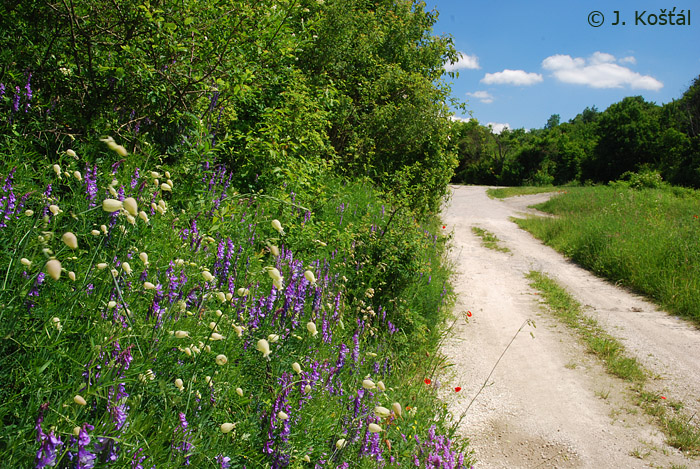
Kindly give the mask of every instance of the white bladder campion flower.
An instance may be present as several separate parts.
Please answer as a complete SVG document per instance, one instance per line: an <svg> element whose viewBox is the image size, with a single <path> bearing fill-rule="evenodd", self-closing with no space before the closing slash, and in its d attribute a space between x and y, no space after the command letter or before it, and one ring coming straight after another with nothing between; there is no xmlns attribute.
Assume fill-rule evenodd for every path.
<svg viewBox="0 0 700 469"><path fill-rule="evenodd" d="M242 287L241 287L237 289L237 292L238 296L243 297L248 295L249 293L249 289Z"/></svg>
<svg viewBox="0 0 700 469"><path fill-rule="evenodd" d="M54 164L53 167L54 172L56 173L59 179L61 179L61 169L59 165L58 164Z"/></svg>
<svg viewBox="0 0 700 469"><path fill-rule="evenodd" d="M128 275L129 275L132 273L132 269L129 263L127 262L123 262L121 265L122 270Z"/></svg>
<svg viewBox="0 0 700 469"><path fill-rule="evenodd" d="M315 276L313 272L309 270L306 270L304 273L305 278L312 284L316 284L316 280Z"/></svg>
<svg viewBox="0 0 700 469"><path fill-rule="evenodd" d="M214 276L208 271L203 271L202 273L202 277L206 280L204 281L210 282L214 280Z"/></svg>
<svg viewBox="0 0 700 469"><path fill-rule="evenodd" d="M221 432L225 434L228 433L234 429L235 425L236 424L227 422L220 425Z"/></svg>
<svg viewBox="0 0 700 469"><path fill-rule="evenodd" d="M67 273L70 280L74 281L76 280L76 276L75 272L71 271Z"/></svg>
<svg viewBox="0 0 700 469"><path fill-rule="evenodd" d="M124 204L120 201L115 199L104 199L102 205L103 210L106 212L111 213L116 212L122 209Z"/></svg>
<svg viewBox="0 0 700 469"><path fill-rule="evenodd" d="M269 334L267 340L271 343L275 343L279 341L279 335L277 334Z"/></svg>
<svg viewBox="0 0 700 469"><path fill-rule="evenodd" d="M80 395L76 395L73 399L76 404L84 406L87 404L86 400L81 396Z"/></svg>
<svg viewBox="0 0 700 469"><path fill-rule="evenodd" d="M48 274L56 281L58 281L61 275L62 266L59 260L52 259L47 262L45 267Z"/></svg>
<svg viewBox="0 0 700 469"><path fill-rule="evenodd" d="M236 393L241 397L243 397L243 393L244 395L242 388L238 387L236 389Z"/></svg>
<svg viewBox="0 0 700 469"><path fill-rule="evenodd" d="M32 263L33 262L26 258L21 258L20 263L27 267L31 267Z"/></svg>
<svg viewBox="0 0 700 469"><path fill-rule="evenodd" d="M346 439L340 438L342 439L337 440L335 445L337 450L340 450L346 446Z"/></svg>
<svg viewBox="0 0 700 469"><path fill-rule="evenodd" d="M384 392L386 390L385 383L384 385L383 381L378 381L376 384L380 391Z"/></svg>
<svg viewBox="0 0 700 469"><path fill-rule="evenodd" d="M376 388L376 384L371 380L370 379L366 379L362 381L362 384L363 388L370 390L374 389Z"/></svg>
<svg viewBox="0 0 700 469"><path fill-rule="evenodd" d="M374 410L375 415L376 415L381 418L385 418L389 416L390 416L391 412L389 409L382 406L376 406Z"/></svg>
<svg viewBox="0 0 700 469"><path fill-rule="evenodd" d="M52 203L49 207L50 212L55 216L56 215L63 212L57 205L53 204Z"/></svg>
<svg viewBox="0 0 700 469"><path fill-rule="evenodd" d="M75 151L71 149L67 149L66 152L67 155L76 159L77 155Z"/></svg>
<svg viewBox="0 0 700 469"><path fill-rule="evenodd" d="M110 150L114 151L118 154L123 157L127 156L127 150L121 145L117 144L111 136L107 136L109 137L99 139L103 142L106 143Z"/></svg>
<svg viewBox="0 0 700 469"><path fill-rule="evenodd" d="M273 228L281 235L284 235L284 230L279 220L275 219L271 222Z"/></svg>
<svg viewBox="0 0 700 469"><path fill-rule="evenodd" d="M370 423L368 426L368 429L370 433L380 433L383 431L381 427L381 426L378 425L374 423Z"/></svg>
<svg viewBox="0 0 700 469"><path fill-rule="evenodd" d="M162 183L160 186L161 190L163 191L172 192L172 188L169 184L165 183Z"/></svg>
<svg viewBox="0 0 700 469"><path fill-rule="evenodd" d="M147 290L151 290L156 288L156 286L152 283L147 281L145 282L144 283L144 288Z"/></svg>
<svg viewBox="0 0 700 469"><path fill-rule="evenodd" d="M402 409L401 405L397 402L394 402L392 405L392 409L395 414L400 417L402 416Z"/></svg>
<svg viewBox="0 0 700 469"><path fill-rule="evenodd" d="M269 248L270 251L273 256L278 257L279 257L280 253L278 246L270 245Z"/></svg>
<svg viewBox="0 0 700 469"><path fill-rule="evenodd" d="M145 252L141 252L139 255L140 260L141 260L144 265L148 266L149 264L148 254Z"/></svg>
<svg viewBox="0 0 700 469"><path fill-rule="evenodd" d="M215 360L215 361L217 365L221 366L225 365L228 361L226 355L220 354L219 356L218 354Z"/></svg>
<svg viewBox="0 0 700 469"><path fill-rule="evenodd" d="M138 215L138 207L137 202L133 197L129 197L123 200L123 208L130 214L135 217Z"/></svg>
<svg viewBox="0 0 700 469"><path fill-rule="evenodd" d="M82 181L82 176L80 172L76 170L76 171L73 172L73 176L79 181Z"/></svg>
<svg viewBox="0 0 700 469"><path fill-rule="evenodd" d="M184 384L182 379L178 378L174 381L175 386L181 391L185 390L184 389Z"/></svg>
<svg viewBox="0 0 700 469"><path fill-rule="evenodd" d="M292 365L292 369L298 374L302 373L301 372L301 368L299 364L300 363L294 362Z"/></svg>
<svg viewBox="0 0 700 469"><path fill-rule="evenodd" d="M189 336L189 332L180 330L174 332L175 337L181 339L190 337Z"/></svg>
<svg viewBox="0 0 700 469"><path fill-rule="evenodd" d="M279 411L277 415L278 419L281 420L288 420L289 418L289 416L283 411Z"/></svg>
<svg viewBox="0 0 700 469"><path fill-rule="evenodd" d="M268 358L271 352L269 344L267 340L265 339L261 339L259 340L258 340L256 345L256 349L262 353L264 358Z"/></svg>
<svg viewBox="0 0 700 469"><path fill-rule="evenodd" d="M316 326L314 322L308 322L306 325L306 327L308 331L312 336L316 336L318 332Z"/></svg>
<svg viewBox="0 0 700 469"><path fill-rule="evenodd" d="M225 339L225 337L219 333L215 332L213 332L210 337L211 340L214 341L219 341Z"/></svg>

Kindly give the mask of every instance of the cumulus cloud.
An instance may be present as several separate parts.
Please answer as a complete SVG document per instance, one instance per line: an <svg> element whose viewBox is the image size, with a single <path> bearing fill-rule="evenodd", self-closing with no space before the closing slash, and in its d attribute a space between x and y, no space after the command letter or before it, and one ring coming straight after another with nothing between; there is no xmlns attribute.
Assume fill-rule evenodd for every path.
<svg viewBox="0 0 700 469"><path fill-rule="evenodd" d="M465 118L454 115L450 115L449 118L451 121L460 122L468 122L472 119L470 118Z"/></svg>
<svg viewBox="0 0 700 469"><path fill-rule="evenodd" d="M470 92L466 93L467 95L476 99L477 99L483 103L487 103L485 104L491 103L494 101L494 97L489 93L485 91L478 91L474 92Z"/></svg>
<svg viewBox="0 0 700 469"><path fill-rule="evenodd" d="M522 70L514 70L506 69L502 71L494 73L487 73L481 81L486 84L506 84L524 86L532 85L540 82L543 80L542 75L535 73L528 73Z"/></svg>
<svg viewBox="0 0 700 469"><path fill-rule="evenodd" d="M461 52L460 51L458 61L454 62L445 64L444 69L447 71L453 71L461 69L480 69L478 56L474 55L467 55Z"/></svg>
<svg viewBox="0 0 700 469"><path fill-rule="evenodd" d="M618 60L611 54L597 52L587 59L578 57L574 58L568 55L553 55L543 60L542 65L544 69L552 71L554 77L561 82L589 86L595 88L620 88L628 86L634 89L657 90L663 88L663 83L648 75L642 75L630 69L618 64L623 63L636 63L634 57L626 57Z"/></svg>
<svg viewBox="0 0 700 469"><path fill-rule="evenodd" d="M511 127L509 123L500 123L490 122L486 124L486 126L491 128L493 133L498 134L500 134L505 128L510 129Z"/></svg>

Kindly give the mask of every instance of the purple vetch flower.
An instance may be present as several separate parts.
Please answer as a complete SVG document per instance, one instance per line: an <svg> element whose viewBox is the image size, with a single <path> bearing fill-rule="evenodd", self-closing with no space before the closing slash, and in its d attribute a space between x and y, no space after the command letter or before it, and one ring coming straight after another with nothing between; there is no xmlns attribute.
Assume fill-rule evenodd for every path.
<svg viewBox="0 0 700 469"><path fill-rule="evenodd" d="M27 82L25 86L25 94L27 101L25 104L25 112L29 112L28 111L30 107L30 102L32 98L32 91L30 81L31 83L32 73L28 74Z"/></svg>
<svg viewBox="0 0 700 469"><path fill-rule="evenodd" d="M39 413L36 423L35 428L37 432L37 442L41 444L36 456L36 468L40 469L48 466L52 467L56 464L57 452L57 448L63 445L61 441L60 437L54 435L52 430L47 436L43 431L41 424L44 418L44 412L48 409L49 403L47 402L40 406Z"/></svg>
<svg viewBox="0 0 700 469"><path fill-rule="evenodd" d="M354 347L351 356L351 357L356 365L357 364L359 360L360 347L359 344L359 335L360 331L358 329L353 336L353 341Z"/></svg>
<svg viewBox="0 0 700 469"><path fill-rule="evenodd" d="M138 183L138 181L140 177L139 168L137 168L139 167L135 168L134 173L131 180L130 185L131 188L134 189Z"/></svg>
<svg viewBox="0 0 700 469"><path fill-rule="evenodd" d="M0 98L2 98L4 96L6 88L5 87L4 83L0 83Z"/></svg>
<svg viewBox="0 0 700 469"><path fill-rule="evenodd" d="M18 112L20 103L20 90L19 86L15 86L15 95L13 101L13 112Z"/></svg>
<svg viewBox="0 0 700 469"><path fill-rule="evenodd" d="M84 183L86 187L86 197L89 203L90 208L96 205L95 201L97 196L98 191L97 184L97 167L95 164L91 170L89 165L86 165L86 169L84 179Z"/></svg>
<svg viewBox="0 0 700 469"><path fill-rule="evenodd" d="M94 467L96 458L96 455L90 452L87 448L91 441L88 431L94 429L93 425L85 424L80 430L78 437L78 459L76 469L90 469Z"/></svg>
<svg viewBox="0 0 700 469"><path fill-rule="evenodd" d="M226 457L222 455L218 455L216 459L217 464L219 464L221 469L226 469L230 468L230 463L231 459L230 457Z"/></svg>
<svg viewBox="0 0 700 469"><path fill-rule="evenodd" d="M184 413L180 412L179 417L180 424L175 429L173 438L172 449L181 452L185 454L185 465L189 465L190 463L188 454L193 446L189 440L191 431L188 427L188 423Z"/></svg>

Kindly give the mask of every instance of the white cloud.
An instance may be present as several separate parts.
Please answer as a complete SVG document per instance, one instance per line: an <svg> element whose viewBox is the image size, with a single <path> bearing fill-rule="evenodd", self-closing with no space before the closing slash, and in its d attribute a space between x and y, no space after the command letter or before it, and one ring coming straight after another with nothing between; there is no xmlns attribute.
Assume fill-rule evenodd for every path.
<svg viewBox="0 0 700 469"><path fill-rule="evenodd" d="M454 115L449 116L449 118L451 121L460 122L468 122L472 119L470 118L465 118Z"/></svg>
<svg viewBox="0 0 700 469"><path fill-rule="evenodd" d="M483 103L487 103L485 104L491 103L494 101L494 97L492 95L485 91L477 91L475 92L470 92L466 93L467 95L479 100Z"/></svg>
<svg viewBox="0 0 700 469"><path fill-rule="evenodd" d="M491 127L493 133L498 134L500 134L503 130L507 128L510 129L511 127L509 123L500 123L490 122L486 124L487 127Z"/></svg>
<svg viewBox="0 0 700 469"><path fill-rule="evenodd" d="M453 71L461 69L480 69L478 56L474 55L467 55L459 51L459 57L457 62L449 63L445 64L444 69L447 71Z"/></svg>
<svg viewBox="0 0 700 469"><path fill-rule="evenodd" d="M541 82L543 80L542 75L535 73L528 73L522 70L514 70L506 69L501 72L491 73L487 73L481 81L482 82L488 84L507 84L525 86L533 85L533 84Z"/></svg>
<svg viewBox="0 0 700 469"><path fill-rule="evenodd" d="M589 59L573 58L568 55L553 55L543 60L542 67L553 72L553 76L561 82L589 86L595 88L620 88L628 86L634 89L657 90L663 88L663 83L648 75L642 75L615 62L635 64L635 58L630 56L618 60L611 54L596 52Z"/></svg>
<svg viewBox="0 0 700 469"><path fill-rule="evenodd" d="M620 59L619 58L619 63L625 63L636 64L636 58L632 56L627 56L629 57L624 57Z"/></svg>

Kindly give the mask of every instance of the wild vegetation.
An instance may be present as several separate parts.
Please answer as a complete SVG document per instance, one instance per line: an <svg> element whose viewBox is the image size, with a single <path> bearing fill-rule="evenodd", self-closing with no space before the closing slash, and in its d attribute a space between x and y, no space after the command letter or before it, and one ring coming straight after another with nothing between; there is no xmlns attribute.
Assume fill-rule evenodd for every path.
<svg viewBox="0 0 700 469"><path fill-rule="evenodd" d="M362 467L420 465L464 467L470 463L465 441L453 440L449 413L437 397L437 342L453 299L436 215L456 161L447 147L449 130L443 63L456 55L449 39L429 34L437 14L411 1L312 0L115 2L88 0L77 2L5 2L0 20L0 173L2 177L0 241L3 245L0 278L0 458L10 467Z"/></svg>
<svg viewBox="0 0 700 469"><path fill-rule="evenodd" d="M605 183L627 178L633 173L651 173L672 185L700 188L700 76L694 79L687 90L679 99L660 106L644 100L641 96L627 97L601 112L594 107L586 109L568 122L560 122L560 116L555 113L541 129L506 129L498 134L474 120L454 123L451 142L459 160L453 181L463 183L516 186L521 185L552 185Z"/></svg>
<svg viewBox="0 0 700 469"><path fill-rule="evenodd" d="M552 218L536 217L515 220L519 225L581 265L604 277L627 286L652 298L669 311L683 316L700 323L700 226L699 194L694 190L668 186L632 189L640 182L634 180L630 182L623 182L607 186L585 187L569 187L559 195L535 207L558 216Z"/></svg>

